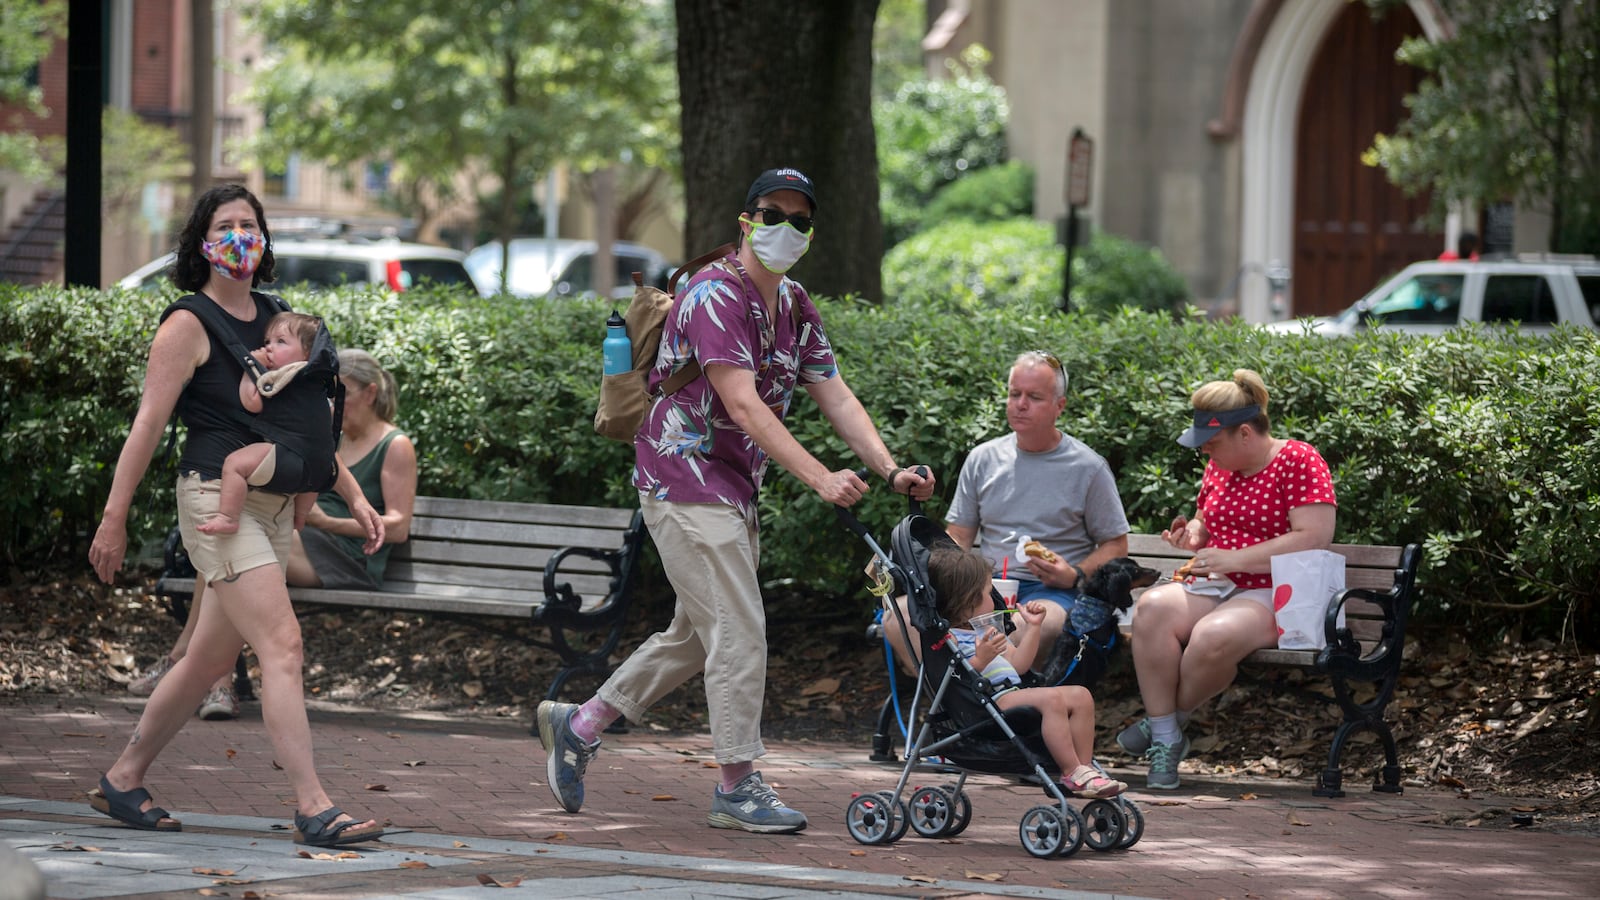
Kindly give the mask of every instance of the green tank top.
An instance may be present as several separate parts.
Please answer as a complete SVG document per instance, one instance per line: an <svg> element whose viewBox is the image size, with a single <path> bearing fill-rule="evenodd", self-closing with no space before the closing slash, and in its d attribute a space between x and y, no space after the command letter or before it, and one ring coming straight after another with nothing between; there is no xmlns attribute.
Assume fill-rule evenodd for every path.
<svg viewBox="0 0 1600 900"><path fill-rule="evenodd" d="M393 439L403 434L396 428L387 433L373 449L361 459L349 466L352 475L368 500L380 515L387 511L382 493L381 475L387 450ZM379 551L367 557L363 553L363 541L343 535L330 535L353 560L365 559L366 571L375 584L381 585L392 547L387 541ZM351 518L350 508L343 498L330 489L319 495L317 502L322 511L333 518Z"/></svg>

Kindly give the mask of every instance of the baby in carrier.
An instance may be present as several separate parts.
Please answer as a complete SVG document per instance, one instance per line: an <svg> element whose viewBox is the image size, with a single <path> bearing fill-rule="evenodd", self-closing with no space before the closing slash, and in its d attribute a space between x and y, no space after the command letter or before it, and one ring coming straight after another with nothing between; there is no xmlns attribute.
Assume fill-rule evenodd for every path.
<svg viewBox="0 0 1600 900"><path fill-rule="evenodd" d="M1061 785L1066 792L1082 797L1102 799L1120 795L1127 787L1086 763L1093 758L1094 701L1087 688L1075 685L1025 688L1011 658L1030 659L1036 653L1039 632L1046 610L1041 600L1024 603L1017 610L1029 627L1023 631L1023 646L1014 646L1001 631L991 628L980 634L969 624L972 618L992 611L990 562L979 554L952 546L937 546L929 553L928 582L937 594L938 611L950 624L949 634L959 652L997 688L993 698L1000 710L1029 705L1041 712L1041 737L1062 774Z"/></svg>
<svg viewBox="0 0 1600 900"><path fill-rule="evenodd" d="M335 467L332 416L325 387L313 381L295 379L308 360L322 320L315 316L292 312L279 312L267 323L265 345L251 354L268 370L258 381L247 370L240 379L240 401L277 439L249 444L227 455L221 475L222 484L218 514L197 527L204 534L236 534L249 487L294 496L296 528L301 524L318 493L333 484Z"/></svg>

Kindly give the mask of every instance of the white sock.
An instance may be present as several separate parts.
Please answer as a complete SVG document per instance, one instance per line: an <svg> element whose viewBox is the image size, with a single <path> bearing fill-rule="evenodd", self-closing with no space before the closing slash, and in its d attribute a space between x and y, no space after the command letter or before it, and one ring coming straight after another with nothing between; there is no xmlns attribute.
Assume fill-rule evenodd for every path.
<svg viewBox="0 0 1600 900"><path fill-rule="evenodd" d="M1169 745L1179 744L1182 739L1181 727L1178 721L1178 713L1161 716L1153 716L1149 718L1153 742Z"/></svg>

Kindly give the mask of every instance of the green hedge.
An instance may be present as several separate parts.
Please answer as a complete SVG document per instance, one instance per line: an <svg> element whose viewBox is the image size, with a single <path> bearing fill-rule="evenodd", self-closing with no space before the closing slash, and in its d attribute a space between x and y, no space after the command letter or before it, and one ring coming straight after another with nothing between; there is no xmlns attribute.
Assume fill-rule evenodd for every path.
<svg viewBox="0 0 1600 900"><path fill-rule="evenodd" d="M1341 502L1339 541L1426 544L1429 564L1420 616L1472 625L1486 635L1516 626L1543 636L1596 638L1594 561L1600 553L1600 363L1595 334L1565 331L1545 340L1470 329L1435 339L1379 334L1340 340L1269 334L1246 325L1187 322L1128 310L1106 318L973 306L947 313L912 304L879 307L823 301L824 314L847 381L873 415L900 464L929 463L942 479L930 512L940 516L968 448L1004 431L1003 372L1016 351L1047 347L1062 356L1071 375L1064 427L1108 457L1135 528L1154 531L1191 506L1203 458L1174 444L1192 388L1242 365L1260 370L1272 392L1275 432L1315 443L1333 468ZM422 493L497 499L632 505L629 448L593 435L590 425L606 306L596 301L514 302L418 291L397 297L350 289L289 300L326 316L342 345L367 347L394 370L401 387L401 425L417 438ZM166 299L131 293L0 287L0 513L5 557L15 568L81 564L137 399L150 332ZM839 528L830 510L794 480L777 473L762 496L763 567L781 604L787 592L864 611L860 571L869 551ZM831 467L856 463L808 399L801 398L790 422L799 439ZM132 524L136 540L156 539L172 518L170 471L146 477ZM873 531L883 536L906 507L878 487L860 510Z"/></svg>
<svg viewBox="0 0 1600 900"><path fill-rule="evenodd" d="M1050 225L1023 217L995 221L945 220L895 246L885 256L883 267L884 294L892 302L924 305L943 311L996 307L1043 315L1059 306L1065 251ZM1177 315L1183 313L1190 296L1185 282L1157 249L1108 233L1098 233L1073 255L1072 309L1106 316L1126 307ZM979 173L950 185L947 192L983 178Z"/></svg>

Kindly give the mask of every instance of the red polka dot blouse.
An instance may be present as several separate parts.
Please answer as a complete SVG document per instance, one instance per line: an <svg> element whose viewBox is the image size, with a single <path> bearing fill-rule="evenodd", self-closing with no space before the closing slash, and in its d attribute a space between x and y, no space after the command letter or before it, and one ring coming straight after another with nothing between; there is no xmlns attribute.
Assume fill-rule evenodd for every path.
<svg viewBox="0 0 1600 900"><path fill-rule="evenodd" d="M1298 506L1320 503L1337 504L1331 473L1326 463L1315 448L1301 441L1289 439L1263 470L1249 476L1221 469L1208 460L1197 502L1209 539L1208 546L1226 550L1248 547L1285 534L1290 530L1289 511ZM1272 579L1269 573L1226 573L1239 587L1247 589L1272 587Z"/></svg>

